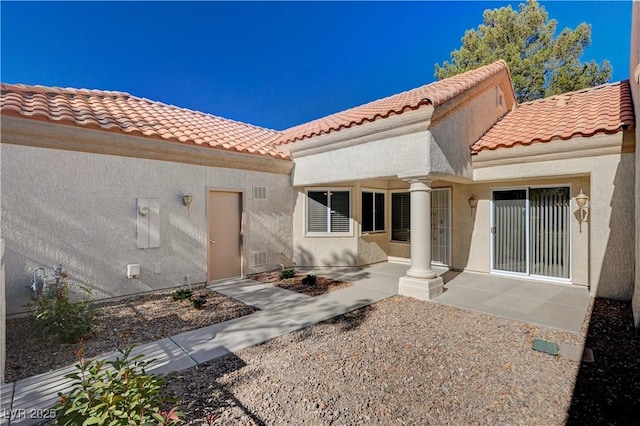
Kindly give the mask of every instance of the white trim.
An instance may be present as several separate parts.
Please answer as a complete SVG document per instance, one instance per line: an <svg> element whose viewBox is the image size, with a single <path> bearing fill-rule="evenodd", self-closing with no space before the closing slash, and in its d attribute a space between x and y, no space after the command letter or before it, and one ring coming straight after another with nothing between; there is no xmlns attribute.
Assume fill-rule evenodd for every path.
<svg viewBox="0 0 640 426"><path fill-rule="evenodd" d="M304 207L304 236L312 238L319 237L323 238L330 237L354 237L353 214L354 210L353 187L304 187L304 194L305 198ZM312 232L308 231L308 205L309 199L308 192L322 192L324 191L329 192L335 191L336 192L349 192L349 232ZM329 224L330 222L330 209L327 209L327 218Z"/></svg>
<svg viewBox="0 0 640 426"><path fill-rule="evenodd" d="M490 268L490 272L502 275L506 275L524 277L529 276L529 218L529 188L517 186L518 187L500 187L491 189L491 193L490 216L491 220L490 225L490 239L491 247ZM496 226L495 221L495 206L494 193L502 191L517 191L519 190L525 190L525 195L526 227L525 234L526 242L525 246L526 266L526 272L504 271L506 270L495 269L495 234L492 229Z"/></svg>
<svg viewBox="0 0 640 426"><path fill-rule="evenodd" d="M403 193L410 194L409 187L405 189L395 189L389 190L389 203L388 210L389 208L388 223L388 242L393 243L410 244L410 240L405 241L399 240L393 240L393 234L392 219L393 221L392 212L392 197L394 193Z"/></svg>
<svg viewBox="0 0 640 426"><path fill-rule="evenodd" d="M409 258L400 257L392 256L387 256L387 261L389 262L403 264L410 265L411 263L411 259Z"/></svg>
<svg viewBox="0 0 640 426"><path fill-rule="evenodd" d="M573 264L573 236L571 216L571 210L573 209L572 184L541 184L537 185L506 187L491 188L490 211L490 274L514 277L527 278L536 281L540 281L564 284L572 284ZM530 245L531 241L530 229L531 225L530 189L536 189L539 188L568 188L569 194L569 208L567 214L567 220L569 247L569 263L568 267L569 277L565 278L549 276L537 275L531 273L531 249ZM525 204L526 222L525 234L526 242L525 248L526 260L526 272L517 272L494 269L495 259L495 234L491 231L495 225L495 214L494 193L502 191L516 191L523 190L526 192Z"/></svg>
<svg viewBox="0 0 640 426"><path fill-rule="evenodd" d="M447 256L448 264L433 261L433 246L432 249L432 265L439 266L444 266L449 267L452 262L452 229L453 225L452 210L452 187L433 187L431 193L438 191L446 191L448 194L448 237L447 239L448 243L447 252L448 250ZM430 207L433 209L433 200Z"/></svg>
<svg viewBox="0 0 640 426"><path fill-rule="evenodd" d="M389 197L388 195L388 191L384 189L377 189L365 187L361 187L359 191L360 198L359 201L360 232L360 236L365 235L379 234L386 233L388 228L387 219L387 206ZM362 225L364 213L362 203L362 196L365 192L374 194L373 200L374 204L374 211L375 209L375 194L382 194L384 197L384 229L378 230L366 231L362 230ZM375 214L373 220L373 225L375 229L375 227Z"/></svg>

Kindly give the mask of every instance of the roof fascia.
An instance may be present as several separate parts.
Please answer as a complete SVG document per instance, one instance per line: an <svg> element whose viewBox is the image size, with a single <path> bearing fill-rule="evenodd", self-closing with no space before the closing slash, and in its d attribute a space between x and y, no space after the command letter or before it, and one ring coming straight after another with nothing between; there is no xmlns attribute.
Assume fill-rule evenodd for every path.
<svg viewBox="0 0 640 426"><path fill-rule="evenodd" d="M427 105L417 109L363 124L306 139L277 147L284 152L290 154L293 158L336 150L369 142L418 132L429 129L433 112L433 105Z"/></svg>
<svg viewBox="0 0 640 426"><path fill-rule="evenodd" d="M512 164L571 159L613 154L635 153L635 145L633 132L627 131L620 131L613 134L600 134L588 137L579 136L566 140L553 140L549 142L536 142L529 145L520 145L498 148L494 150L483 150L472 156L472 163L474 170L477 169Z"/></svg>
<svg viewBox="0 0 640 426"><path fill-rule="evenodd" d="M271 158L266 156L237 153L219 149L132 135L127 135L116 132L90 129L38 120L6 116L1 116L2 143L64 150L175 162L204 166L219 167L284 174L290 174L293 167L293 161Z"/></svg>

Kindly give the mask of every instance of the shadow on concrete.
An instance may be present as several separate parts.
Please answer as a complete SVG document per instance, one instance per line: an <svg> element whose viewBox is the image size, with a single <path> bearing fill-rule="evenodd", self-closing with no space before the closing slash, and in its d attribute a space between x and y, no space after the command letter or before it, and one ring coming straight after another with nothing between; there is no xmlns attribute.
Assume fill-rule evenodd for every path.
<svg viewBox="0 0 640 426"><path fill-rule="evenodd" d="M595 300L584 347L593 349L594 363L582 362L579 370L567 419L569 425L597 424L618 425L637 424L640 413L640 331L633 328L633 321L630 303L600 298Z"/></svg>
<svg viewBox="0 0 640 426"><path fill-rule="evenodd" d="M459 271L449 270L440 275L443 280L444 284L446 284L450 281L454 279L463 272Z"/></svg>
<svg viewBox="0 0 640 426"><path fill-rule="evenodd" d="M370 305L345 314L344 314L326 321L329 324L335 324L340 326L342 332L346 332L351 331L357 329L376 308Z"/></svg>

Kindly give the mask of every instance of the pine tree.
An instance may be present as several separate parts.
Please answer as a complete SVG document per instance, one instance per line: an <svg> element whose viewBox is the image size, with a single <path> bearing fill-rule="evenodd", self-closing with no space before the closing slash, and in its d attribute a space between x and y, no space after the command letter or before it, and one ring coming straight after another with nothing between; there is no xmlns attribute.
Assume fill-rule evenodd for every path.
<svg viewBox="0 0 640 426"><path fill-rule="evenodd" d="M607 59L598 65L594 60L584 63L579 60L591 42L591 26L585 23L580 24L574 31L566 27L556 38L557 21L553 19L549 20L547 11L534 0L527 0L526 4L519 4L519 12L508 6L483 12L483 23L476 28L466 31L462 39L462 46L451 53L451 62L445 60L442 65L435 64L435 75L439 80L486 65L503 58L509 66L517 100L522 102L606 83L611 78L612 68Z"/></svg>

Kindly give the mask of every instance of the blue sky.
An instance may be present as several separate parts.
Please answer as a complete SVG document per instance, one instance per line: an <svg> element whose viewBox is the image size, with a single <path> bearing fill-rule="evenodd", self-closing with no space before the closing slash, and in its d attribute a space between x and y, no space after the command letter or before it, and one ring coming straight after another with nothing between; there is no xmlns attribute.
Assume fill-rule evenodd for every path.
<svg viewBox="0 0 640 426"><path fill-rule="evenodd" d="M192 2L1 2L1 82L124 91L142 97L275 129L282 129L434 81L434 65L448 59L451 51L458 48L465 30L475 28L481 23L483 10L497 8L510 4L516 9L519 2L488 1L410 2ZM542 1L543 5L561 29L585 22L592 24L592 44L581 59L601 61L609 58L614 68L613 81L628 79L629 73L631 1L582 2Z"/></svg>

